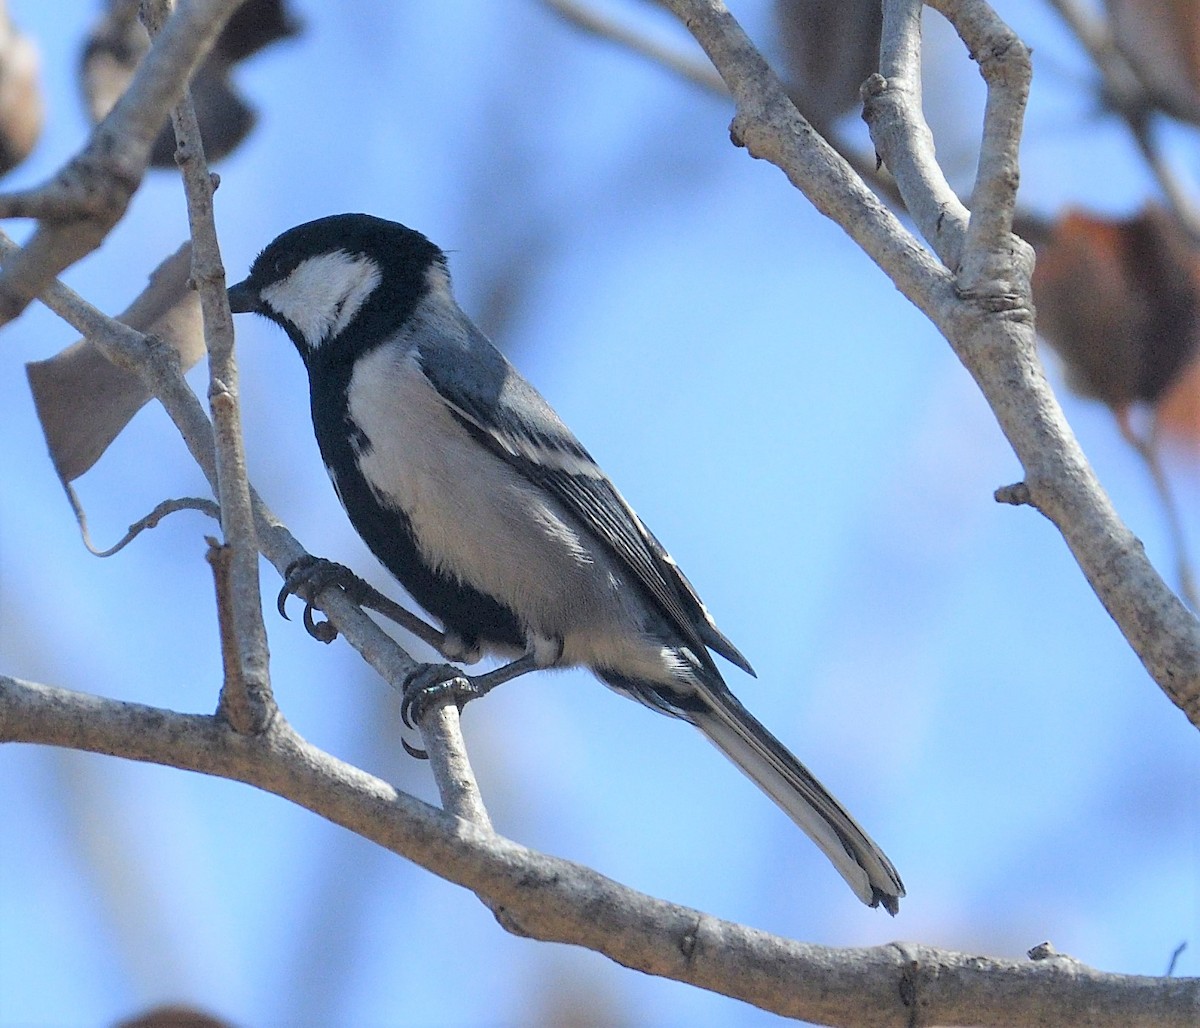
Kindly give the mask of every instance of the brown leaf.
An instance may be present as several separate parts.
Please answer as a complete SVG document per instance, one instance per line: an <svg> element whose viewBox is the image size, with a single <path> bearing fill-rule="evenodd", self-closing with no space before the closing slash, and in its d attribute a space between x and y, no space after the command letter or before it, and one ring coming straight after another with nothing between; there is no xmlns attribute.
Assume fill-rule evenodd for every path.
<svg viewBox="0 0 1200 1028"><path fill-rule="evenodd" d="M114 1028L231 1028L230 1023L197 1008L182 1004L168 1004L153 1008L141 1014L118 1022Z"/></svg>
<svg viewBox="0 0 1200 1028"><path fill-rule="evenodd" d="M35 404L56 470L65 484L79 477L93 465L151 395L138 376L112 364L85 337L49 359L25 365ZM188 242L155 270L145 291L116 319L140 331L156 335L178 350L184 371L195 365L205 353L203 330L198 293L188 285L192 249Z"/></svg>
<svg viewBox="0 0 1200 1028"><path fill-rule="evenodd" d="M1178 224L1162 209L1152 205L1136 217L1124 220L1099 218L1077 211L1067 212L1038 249L1033 284L1040 333L1064 359L1070 385L1084 395L1098 398L1118 412L1137 402L1157 403L1196 351L1200 318L1200 265L1195 248Z"/></svg>
<svg viewBox="0 0 1200 1028"><path fill-rule="evenodd" d="M44 109L39 80L39 62L37 49L29 39L18 32L0 2L0 175L5 174L28 156L40 136L43 123Z"/></svg>
<svg viewBox="0 0 1200 1028"><path fill-rule="evenodd" d="M298 34L302 24L287 11L286 0L247 0L230 18L210 52L189 83L207 159L214 162L226 156L244 140L256 121L255 113L229 81L232 66L277 41ZM90 32L82 57L80 73L89 115L95 124L104 118L127 88L137 67L149 47L149 36L137 16L138 4L129 0L110 0L108 8ZM169 121L154 142L150 163L156 167L174 167L175 137Z"/></svg>
<svg viewBox="0 0 1200 1028"><path fill-rule="evenodd" d="M1156 424L1164 438L1192 450L1200 449L1200 358L1194 357L1183 369L1177 379L1164 395L1156 410Z"/></svg>

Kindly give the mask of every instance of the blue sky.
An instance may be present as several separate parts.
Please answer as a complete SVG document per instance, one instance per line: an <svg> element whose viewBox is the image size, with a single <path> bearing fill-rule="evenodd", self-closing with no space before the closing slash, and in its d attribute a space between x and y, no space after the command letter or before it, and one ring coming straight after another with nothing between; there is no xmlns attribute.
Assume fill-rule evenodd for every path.
<svg viewBox="0 0 1200 1028"><path fill-rule="evenodd" d="M692 730L616 697L583 672L530 675L468 709L464 729L497 830L662 897L798 939L847 946L905 940L1016 958L1042 939L1103 970L1157 974L1186 940L1177 973L1200 974L1200 747L1195 732L1146 677L1049 524L1029 510L995 505L992 489L1020 478L1019 466L950 348L862 254L771 167L728 145L726 106L635 57L576 34L529 0L435 4L299 4L308 33L259 57L237 75L262 115L253 138L221 168L217 218L230 280L282 229L329 212L364 210L416 226L449 251L459 297L563 415L679 561L760 678L728 673L732 688L848 806L896 862L910 893L896 921L861 906L804 836ZM0 757L0 1024L101 1025L160 1001L191 1001L240 1024L510 1024L560 1021L566 1004L629 1024L762 1025L778 1020L726 999L626 971L591 953L510 938L472 896L282 801L227 782L95 756L11 746ZM25 678L193 712L213 709L220 672L202 518L178 514L109 561L85 552L44 450L21 366L71 343L74 334L41 309L6 330L0 386L9 485L0 494L0 667ZM311 434L302 366L277 329L238 320L244 411L252 481L309 550L350 563L381 587L395 589L352 532L330 489ZM1123 136L1079 91L1087 68L1051 21L1008 3L1035 52L1035 85L1024 152L1022 201L1047 214L1070 202L1117 214L1138 210L1152 190ZM426 766L403 755L397 701L343 642L326 649L267 611L275 688L285 715L313 742L421 796L435 797ZM101 545L165 497L203 493L203 481L159 409L146 409L78 487ZM64 276L84 297L119 311L187 230L177 177L153 173L104 247ZM44 180L87 136L73 77L78 47L97 4L65 0L53 6L14 1L13 14L41 43L50 122L38 151L5 187ZM1065 395L1067 413L1119 510L1164 569L1171 553L1148 477L1101 407ZM937 72L925 88L942 155L958 183L969 183L978 74L940 30L930 27ZM1175 468L1187 528L1198 541L1196 469ZM666 39L683 38L642 4L614 5ZM769 23L759 4L734 7L760 39ZM1195 144L1179 140L1181 165L1195 167Z"/></svg>

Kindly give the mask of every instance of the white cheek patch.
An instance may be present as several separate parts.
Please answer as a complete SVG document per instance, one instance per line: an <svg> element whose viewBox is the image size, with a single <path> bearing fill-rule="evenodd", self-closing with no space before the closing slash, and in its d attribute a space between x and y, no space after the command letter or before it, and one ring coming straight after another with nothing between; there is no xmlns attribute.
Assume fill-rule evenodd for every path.
<svg viewBox="0 0 1200 1028"><path fill-rule="evenodd" d="M261 298L275 312L295 325L309 349L315 349L341 332L351 321L381 281L381 273L376 263L366 256L349 254L340 250L304 260L285 278L261 290Z"/></svg>

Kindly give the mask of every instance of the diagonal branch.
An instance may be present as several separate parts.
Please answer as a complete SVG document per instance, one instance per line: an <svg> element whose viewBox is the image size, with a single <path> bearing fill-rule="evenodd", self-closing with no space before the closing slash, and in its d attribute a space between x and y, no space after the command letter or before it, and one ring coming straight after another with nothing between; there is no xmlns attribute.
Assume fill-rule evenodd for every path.
<svg viewBox="0 0 1200 1028"><path fill-rule="evenodd" d="M840 949L795 942L641 894L580 865L533 851L469 822L438 810L308 744L280 716L257 737L234 732L221 719L126 703L0 676L0 740L64 746L191 770L239 781L286 798L472 891L505 913L501 923L525 936L587 947L625 966L701 987L785 1016L834 1025L988 1024L1082 1026L1193 1026L1200 1006L1200 980L1116 975L1096 971L1067 958L1021 961L975 957L913 944Z"/></svg>
<svg viewBox="0 0 1200 1028"><path fill-rule="evenodd" d="M1200 215L1176 169L1168 162L1154 138L1153 117L1156 108L1174 118L1200 125L1200 106L1192 90L1181 80L1174 89L1160 89L1140 55L1120 46L1110 26L1075 0L1049 0L1086 52L1101 77L1102 99L1125 123L1173 213L1194 239L1200 239Z"/></svg>
<svg viewBox="0 0 1200 1028"><path fill-rule="evenodd" d="M1047 381L1038 355L1029 293L1030 249L1003 229L1011 222L1012 210L989 214L972 237L971 277L964 283L922 247L796 110L761 55L720 0L662 0L678 15L708 54L735 98L732 138L755 156L774 162L820 211L836 221L938 327L979 386L1022 466L1031 504L1055 523L1092 588L1152 677L1195 726L1200 727L1200 624L1163 581L1136 538L1118 516L1082 452ZM979 56L998 63L988 69L989 103L976 194L1006 204L1015 196L1014 157L1020 131L1027 67L1028 53L980 0L939 0L937 5ZM904 134L876 121L870 125L881 156L891 165L903 163L891 140L904 140ZM909 125L924 123L919 111L910 111ZM927 142L911 136L904 145L925 146ZM910 46L909 62L920 52Z"/></svg>
<svg viewBox="0 0 1200 1028"><path fill-rule="evenodd" d="M659 44L612 18L577 0L542 0L546 6L565 21L586 32L610 41L669 69L696 85L708 91L725 94L723 83L710 64Z"/></svg>
<svg viewBox="0 0 1200 1028"><path fill-rule="evenodd" d="M93 132L85 147L46 184L30 190L0 194L0 218L36 218L40 223L23 249L9 258L0 274L0 326L17 317L55 275L98 247L125 212L144 175L153 142L184 89L186 81L208 51L226 20L243 0L182 0L140 66L126 93Z"/></svg>

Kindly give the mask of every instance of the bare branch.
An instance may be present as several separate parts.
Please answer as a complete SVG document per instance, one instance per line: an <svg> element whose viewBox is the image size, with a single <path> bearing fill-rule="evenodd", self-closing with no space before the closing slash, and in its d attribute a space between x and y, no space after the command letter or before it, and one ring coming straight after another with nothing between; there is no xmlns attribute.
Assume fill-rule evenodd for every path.
<svg viewBox="0 0 1200 1028"><path fill-rule="evenodd" d="M580 865L532 851L479 826L437 810L306 743L280 716L259 736L238 735L221 719L120 702L0 676L0 740L63 746L177 767L236 780L284 797L484 897L530 937L588 947L625 966L709 989L785 1016L834 1025L906 1027L913 1024L1107 1026L1193 1026L1200 1011L1200 980L1104 974L1062 957L1035 961L987 959L909 944L843 950L794 942L638 893Z"/></svg>
<svg viewBox="0 0 1200 1028"><path fill-rule="evenodd" d="M244 734L257 734L266 726L258 724L257 709L249 703L250 692L239 679L242 673L238 635L236 627L236 605L233 597L232 574L232 547L208 536L207 562L211 565L215 586L216 604L223 671L223 679L218 706L219 713L235 731Z"/></svg>
<svg viewBox="0 0 1200 1028"><path fill-rule="evenodd" d="M460 709L448 696L446 701L431 706L419 723L424 745L424 756L428 758L445 811L472 823L485 830L492 830L492 823L484 805L474 773L470 764L460 726Z"/></svg>
<svg viewBox="0 0 1200 1028"><path fill-rule="evenodd" d="M1123 119L1176 218L1194 239L1200 239L1200 215L1175 170L1162 155L1152 137L1151 114L1155 106L1177 118L1200 125L1200 107L1191 91L1185 88L1164 91L1156 88L1136 55L1120 49L1106 25L1080 6L1077 0L1049 0L1087 52L1102 79L1104 98L1113 110Z"/></svg>
<svg viewBox="0 0 1200 1028"><path fill-rule="evenodd" d="M714 95L729 99L730 94L723 80L706 65L701 65L674 51L663 48L623 26L614 23L579 0L542 0L545 4L582 30L640 55ZM894 181L877 166L874 154L863 153L838 132L837 123L823 127L829 143L865 181L869 181L880 195L898 207L901 202ZM965 207L963 222L965 231Z"/></svg>
<svg viewBox="0 0 1200 1028"><path fill-rule="evenodd" d="M711 65L660 45L611 18L605 16L577 0L542 0L545 5L569 23L585 32L610 41L665 67L703 89L722 95L728 95L722 80L714 71Z"/></svg>
<svg viewBox="0 0 1200 1028"><path fill-rule="evenodd" d="M969 213L945 178L937 162L932 133L923 116L921 76L921 19L924 3L920 0L884 4L880 73L872 76L863 84L864 117L871 127L877 153L888 155L887 166L894 177L905 206L946 268L958 269L965 243ZM894 137L884 138L883 133L895 133Z"/></svg>
<svg viewBox="0 0 1200 1028"><path fill-rule="evenodd" d="M118 542L103 550L96 548L90 537L86 514L72 485L65 482L64 487L78 524L85 547L95 556L102 558L111 557L123 549L144 531L156 527L163 518L176 511L191 510L202 512L219 521L221 511L211 500L187 497L162 501L147 515L130 525L126 533Z"/></svg>
<svg viewBox="0 0 1200 1028"><path fill-rule="evenodd" d="M752 154L774 162L817 208L840 224L919 309L933 320L977 382L1022 465L1033 505L1056 524L1092 587L1153 678L1196 727L1200 727L1200 624L1167 586L1147 558L1141 544L1120 519L1087 462L1046 379L1037 353L1028 281L1033 262L1029 248L1004 232L1012 211L990 214L970 244L991 251L973 255L969 292L914 239L795 110L784 89L720 0L664 0L697 38L729 86L737 107L731 132ZM1027 69L1006 70L1004 62L1028 63L1025 48L1008 46L982 56L1002 63L988 70L989 97L979 189L998 202L1014 196L1016 184L1010 163L1019 135ZM980 0L941 1L938 6L968 40L978 40L997 25ZM904 135L872 127L879 147ZM900 156L880 149L885 161L900 164ZM995 88L1011 73L1015 88Z"/></svg>
<svg viewBox="0 0 1200 1028"><path fill-rule="evenodd" d="M1181 594L1195 612L1200 610L1200 593L1197 589L1187 542L1187 536L1176 499L1162 461L1159 436L1155 424L1146 435L1139 434L1132 423L1129 409L1117 411L1117 419L1121 434L1142 460L1150 475L1153 486L1166 519L1166 528L1175 557L1175 573Z"/></svg>
<svg viewBox="0 0 1200 1028"><path fill-rule="evenodd" d="M209 366L209 398L215 444L215 464L222 528L229 551L227 579L229 608L224 649L227 673L221 696L221 708L244 714L235 724L246 731L261 731L276 711L270 685L269 658L263 619L258 568L259 553L249 489L238 396L238 371L234 355L234 331L225 288L225 276L213 213L214 183L205 159L200 131L188 89L172 113L187 204L192 245L192 281L200 296ZM142 15L152 39L160 38L171 7L170 0L147 0L142 5ZM229 689L239 690L243 695L230 698Z"/></svg>
<svg viewBox="0 0 1200 1028"><path fill-rule="evenodd" d="M1032 273L1033 257L1031 248L1012 234L1019 179L1019 149L1032 72L1028 49L983 0L930 0L954 25L973 59L978 62L987 90L977 175L971 198L971 212L958 280L960 294L987 296L989 303L1008 292L1007 280L1012 277L1014 263L1018 265L1023 293L1015 296L1015 305L1028 305L1028 277Z"/></svg>

